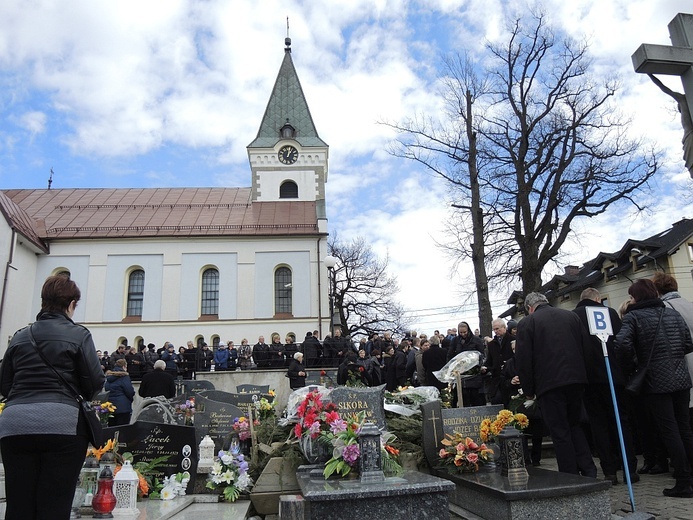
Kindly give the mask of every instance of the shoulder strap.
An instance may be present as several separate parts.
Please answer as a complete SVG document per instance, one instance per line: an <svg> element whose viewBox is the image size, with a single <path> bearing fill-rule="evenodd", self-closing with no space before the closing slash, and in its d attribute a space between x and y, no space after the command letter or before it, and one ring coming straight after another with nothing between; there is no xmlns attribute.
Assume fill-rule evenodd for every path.
<svg viewBox="0 0 693 520"><path fill-rule="evenodd" d="M84 401L83 397L72 385L68 383L60 373L50 364L41 351L38 347L32 331L33 323L28 329L29 338L32 345L40 357L43 361L56 375L61 383L73 393L77 401L80 402Z"/></svg>

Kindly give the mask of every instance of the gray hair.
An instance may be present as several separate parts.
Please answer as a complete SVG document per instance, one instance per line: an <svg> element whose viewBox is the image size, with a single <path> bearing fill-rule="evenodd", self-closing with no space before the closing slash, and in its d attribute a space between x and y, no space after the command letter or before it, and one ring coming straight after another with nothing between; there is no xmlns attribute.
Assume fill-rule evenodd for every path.
<svg viewBox="0 0 693 520"><path fill-rule="evenodd" d="M154 364L154 369L165 370L166 366L166 362L162 360L157 360Z"/></svg>
<svg viewBox="0 0 693 520"><path fill-rule="evenodd" d="M295 360L299 360L299 359L303 358L303 353L299 352L295 352L297 353L294 353L293 357Z"/></svg>
<svg viewBox="0 0 693 520"><path fill-rule="evenodd" d="M526 297L524 302L524 306L527 311L535 307L540 304L544 303L548 303L546 296L540 293L536 292L530 292Z"/></svg>

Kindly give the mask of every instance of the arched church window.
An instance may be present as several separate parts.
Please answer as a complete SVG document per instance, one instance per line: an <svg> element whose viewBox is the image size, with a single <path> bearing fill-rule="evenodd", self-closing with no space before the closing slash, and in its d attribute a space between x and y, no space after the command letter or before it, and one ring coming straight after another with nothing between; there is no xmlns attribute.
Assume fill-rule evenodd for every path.
<svg viewBox="0 0 693 520"><path fill-rule="evenodd" d="M215 268L208 268L203 272L202 277L201 306L201 315L218 315L219 299L219 271Z"/></svg>
<svg viewBox="0 0 693 520"><path fill-rule="evenodd" d="M280 191L279 195L280 199L289 198L298 198L298 188L297 184L293 181L287 180L280 185Z"/></svg>
<svg viewBox="0 0 693 520"><path fill-rule="evenodd" d="M129 276L128 287L127 310L127 316L137 316L141 317L143 309L144 288L145 272L141 269L136 269L131 272Z"/></svg>
<svg viewBox="0 0 693 520"><path fill-rule="evenodd" d="M275 286L275 314L292 314L292 275L291 270L287 267L280 267L276 269L274 278Z"/></svg>

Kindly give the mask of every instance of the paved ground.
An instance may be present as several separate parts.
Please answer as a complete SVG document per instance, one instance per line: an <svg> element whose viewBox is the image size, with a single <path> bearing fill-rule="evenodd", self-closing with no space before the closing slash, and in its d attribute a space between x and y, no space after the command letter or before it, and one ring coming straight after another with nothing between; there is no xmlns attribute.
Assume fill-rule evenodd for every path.
<svg viewBox="0 0 693 520"><path fill-rule="evenodd" d="M660 520L670 519L693 520L693 499L672 498L666 497L662 494L662 490L673 486L675 482L671 474L663 474L659 475L641 475L640 482L633 484L633 488L636 511L650 513ZM612 510L615 519L623 517L632 512L628 490L622 479L623 475L620 471L618 477L621 483L612 487L610 491ZM558 470L555 458L543 458L541 468ZM599 471L599 478L603 478L603 474ZM638 467L642 467L642 457L640 463Z"/></svg>

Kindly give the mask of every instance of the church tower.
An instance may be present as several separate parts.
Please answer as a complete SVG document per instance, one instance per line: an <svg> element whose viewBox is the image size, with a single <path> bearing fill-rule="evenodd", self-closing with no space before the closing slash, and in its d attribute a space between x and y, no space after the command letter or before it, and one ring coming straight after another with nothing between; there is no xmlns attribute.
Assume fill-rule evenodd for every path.
<svg viewBox="0 0 693 520"><path fill-rule="evenodd" d="M287 37L285 41L285 54L256 138L247 147L252 174L252 191L251 198L253 202L300 201L315 201L318 219L324 218L325 206L325 186L328 170L328 145L319 137L312 118L291 57L291 39Z"/></svg>

